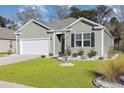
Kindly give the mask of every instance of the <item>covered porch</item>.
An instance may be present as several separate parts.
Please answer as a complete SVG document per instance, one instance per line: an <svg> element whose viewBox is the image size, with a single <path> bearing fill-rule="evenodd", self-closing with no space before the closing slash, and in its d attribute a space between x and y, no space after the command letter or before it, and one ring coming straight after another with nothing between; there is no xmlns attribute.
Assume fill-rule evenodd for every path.
<svg viewBox="0 0 124 93"><path fill-rule="evenodd" d="M72 29L67 29L69 30L57 30L53 31L53 55L56 55L56 52L59 52L57 54L61 53L60 52L64 54L65 50L66 52L67 46L67 41L66 43L67 39L67 32L68 32ZM59 47L57 43L59 43L60 46ZM59 48L59 51L56 50ZM57 40L56 41L56 39L57 39Z"/></svg>

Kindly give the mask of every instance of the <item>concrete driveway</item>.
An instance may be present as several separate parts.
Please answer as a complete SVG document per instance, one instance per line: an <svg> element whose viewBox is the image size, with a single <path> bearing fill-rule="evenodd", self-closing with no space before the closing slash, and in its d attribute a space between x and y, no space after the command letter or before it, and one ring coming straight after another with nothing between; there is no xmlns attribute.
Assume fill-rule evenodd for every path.
<svg viewBox="0 0 124 93"><path fill-rule="evenodd" d="M28 86L20 84L10 82L4 81L0 81L0 88L34 88L29 86Z"/></svg>
<svg viewBox="0 0 124 93"><path fill-rule="evenodd" d="M13 63L17 63L28 60L33 59L39 57L35 55L18 55L14 54L6 57L0 57L0 66L3 65L12 64Z"/></svg>

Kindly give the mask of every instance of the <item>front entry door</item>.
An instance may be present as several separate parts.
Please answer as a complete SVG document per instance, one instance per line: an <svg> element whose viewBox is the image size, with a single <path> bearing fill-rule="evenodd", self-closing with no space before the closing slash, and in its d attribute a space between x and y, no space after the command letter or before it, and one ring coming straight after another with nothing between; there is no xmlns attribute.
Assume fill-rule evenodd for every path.
<svg viewBox="0 0 124 93"><path fill-rule="evenodd" d="M63 54L65 51L65 38L63 33L61 36L61 50Z"/></svg>

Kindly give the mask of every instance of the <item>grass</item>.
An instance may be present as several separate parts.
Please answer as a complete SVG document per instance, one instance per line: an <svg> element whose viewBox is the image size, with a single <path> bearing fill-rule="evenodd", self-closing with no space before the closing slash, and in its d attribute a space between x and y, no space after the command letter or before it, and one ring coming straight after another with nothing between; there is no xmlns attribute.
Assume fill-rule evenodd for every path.
<svg viewBox="0 0 124 93"><path fill-rule="evenodd" d="M4 57L8 55L6 52L0 52L0 57Z"/></svg>
<svg viewBox="0 0 124 93"><path fill-rule="evenodd" d="M103 63L101 61L83 62L78 62L80 61L73 62L74 66L72 67L60 67L60 62L54 59L38 58L37 59L31 60L21 63L14 64L3 66L0 67L0 80L6 80L4 81L14 82L30 86L34 87L51 88L89 88L96 87L92 84L92 80L95 76L95 74L94 74L98 66L99 65ZM124 54L120 54L118 58L116 60L123 58ZM105 62L107 62L106 60Z"/></svg>

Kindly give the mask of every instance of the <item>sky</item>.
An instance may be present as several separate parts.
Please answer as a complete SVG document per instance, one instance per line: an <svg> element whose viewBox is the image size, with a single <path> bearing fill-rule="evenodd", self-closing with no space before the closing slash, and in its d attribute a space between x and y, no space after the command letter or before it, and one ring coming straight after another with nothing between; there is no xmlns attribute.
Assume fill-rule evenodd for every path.
<svg viewBox="0 0 124 93"><path fill-rule="evenodd" d="M20 5L0 5L0 16L2 16L8 19L14 19L17 13L20 12L24 11L24 6ZM42 16L45 18L43 18L45 22L48 22L49 18L49 15L53 13L54 13L53 6L52 5L48 5L44 6L46 5L42 5L37 7L40 7L40 12L41 10ZM108 7L113 8L114 14L114 16L118 18L120 21L124 21L124 15L123 17L124 13L124 6L120 5L108 5ZM73 5L74 6L82 10L84 10L95 9L96 7L96 5ZM70 9L70 8L72 5L70 5L66 6ZM36 8L33 6L31 6L31 8ZM27 7L26 5L25 7Z"/></svg>
<svg viewBox="0 0 124 93"><path fill-rule="evenodd" d="M15 17L16 13L20 12L21 10L22 12L22 6L16 5L0 5L0 16L2 16L6 18L10 18L10 19ZM97 6L89 5L84 5L80 6L76 5L78 6L74 6L81 9L82 10L92 9L96 7ZM50 12L52 12L52 6L43 6L42 11L46 11L46 10Z"/></svg>

